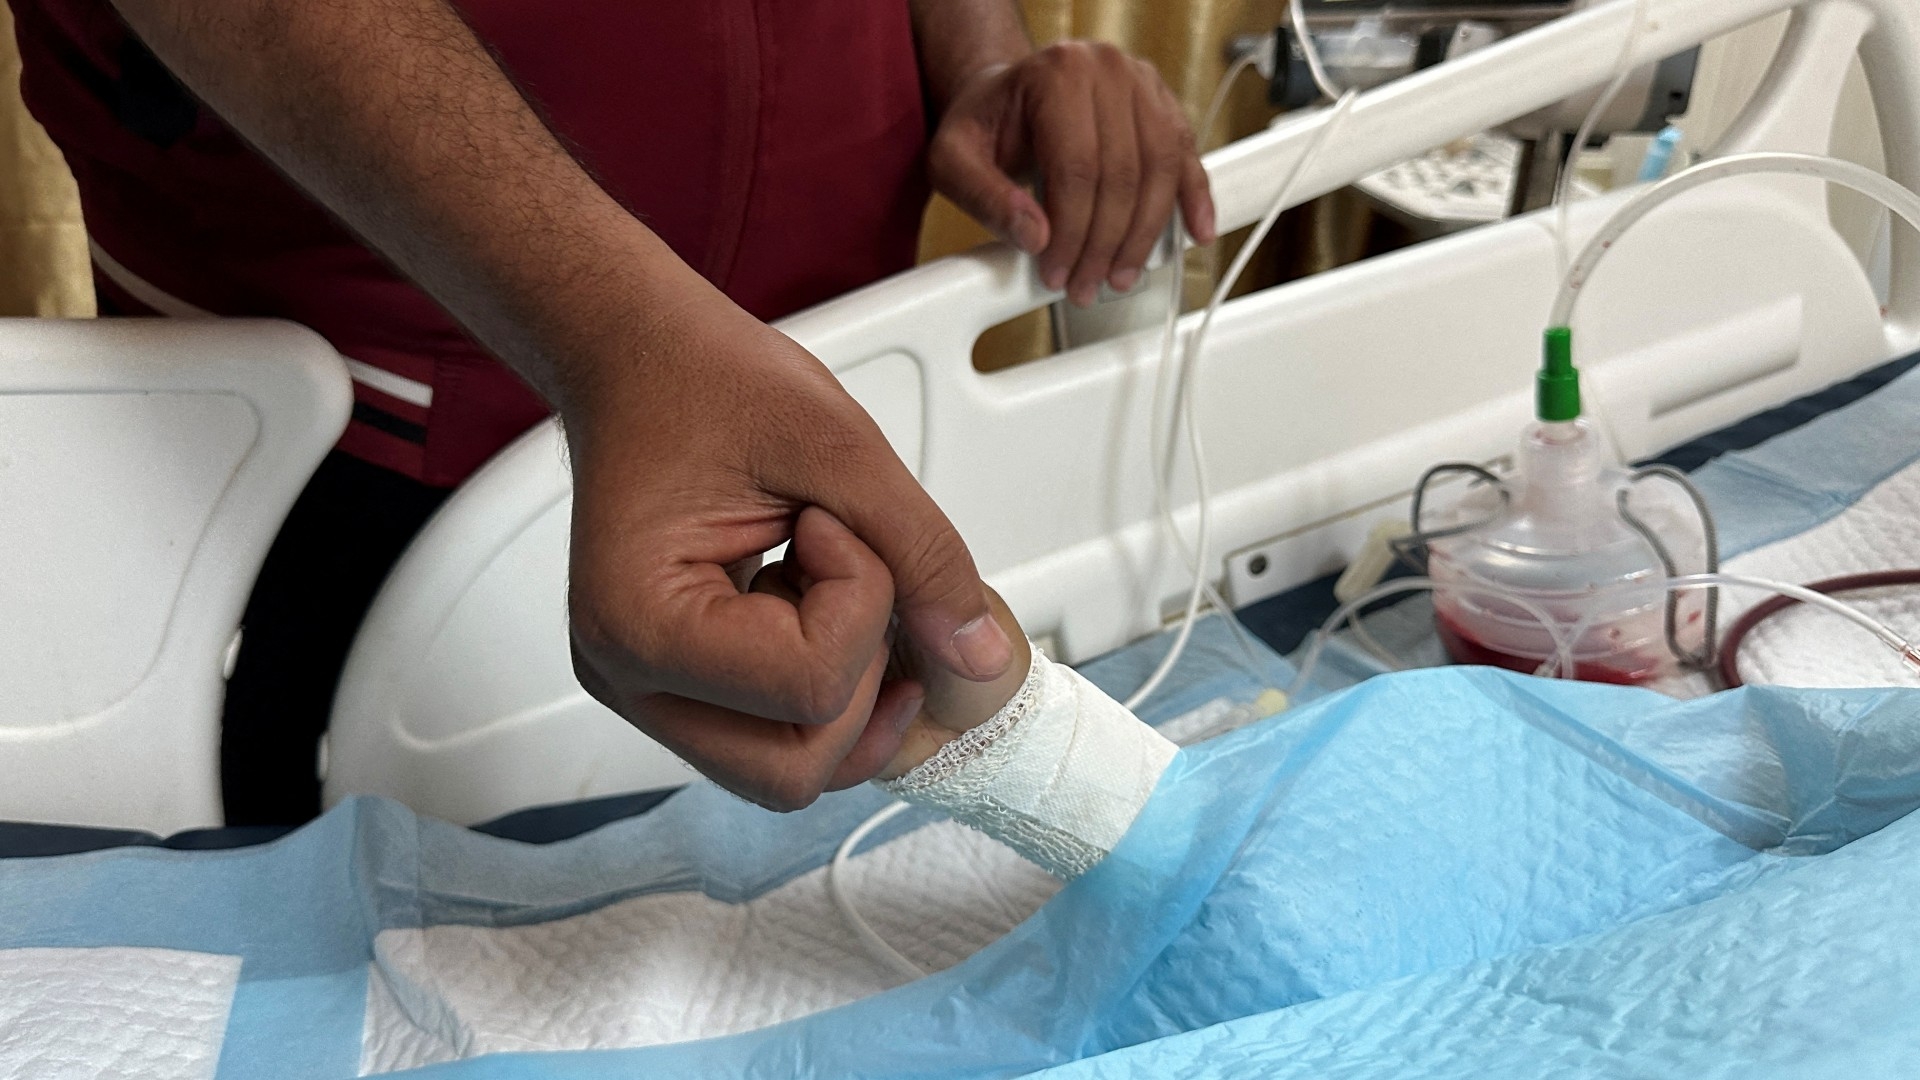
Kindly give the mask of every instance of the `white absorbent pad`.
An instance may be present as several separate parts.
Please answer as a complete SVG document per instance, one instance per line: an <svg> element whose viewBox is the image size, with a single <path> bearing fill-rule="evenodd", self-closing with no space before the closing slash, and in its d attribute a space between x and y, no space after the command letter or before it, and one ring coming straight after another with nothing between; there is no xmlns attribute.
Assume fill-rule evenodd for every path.
<svg viewBox="0 0 1920 1080"><path fill-rule="evenodd" d="M94 948L27 948L0 950L0 1077L69 1080L127 1077L148 1080L201 1080L214 1075L240 970L241 957L148 948L102 947Z"/></svg>
<svg viewBox="0 0 1920 1080"><path fill-rule="evenodd" d="M1798 584L1883 570L1920 568L1920 462L1889 476L1846 510L1817 527L1729 560L1728 572ZM1741 647L1740 669L1746 682L1810 688L1851 688L1885 686L1920 686L1920 678L1870 634L1830 612L1798 604L1761 622ZM1910 640L1920 639L1920 587L1911 586L1844 594L1840 598L1879 619ZM1720 626L1729 628L1740 615L1771 595L1748 589L1722 590Z"/></svg>
<svg viewBox="0 0 1920 1080"><path fill-rule="evenodd" d="M362 1073L375 1073L500 1051L637 1047L736 1033L819 1012L887 989L898 981L866 953L831 903L821 867L744 903L728 903L691 891L640 896L566 919L513 928L453 925L381 931L368 996ZM1060 881L977 831L939 821L852 859L841 872L848 893L881 937L928 971L944 970L1004 935L1045 903L1060 887Z"/></svg>
<svg viewBox="0 0 1920 1080"><path fill-rule="evenodd" d="M460 925L390 929L377 936L361 1071L377 1073L496 1051L639 1047L749 1031L831 1008L888 989L896 980L866 951L833 905L820 867L740 904L689 891L639 896L569 918L511 928ZM919 768L884 788L951 817L853 859L841 870L849 898L882 936L926 971L943 971L1002 936L1038 909L1067 880L1087 870L1120 842L1177 748L1072 669L1051 663L1036 648L1028 676L1009 704L974 730L950 742Z"/></svg>

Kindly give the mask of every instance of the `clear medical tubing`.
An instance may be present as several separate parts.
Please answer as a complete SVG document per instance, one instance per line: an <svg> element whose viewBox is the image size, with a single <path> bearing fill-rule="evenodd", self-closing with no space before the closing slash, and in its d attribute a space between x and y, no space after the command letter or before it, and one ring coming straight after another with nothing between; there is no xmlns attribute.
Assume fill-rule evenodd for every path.
<svg viewBox="0 0 1920 1080"><path fill-rule="evenodd" d="M1556 217L1555 236L1559 271L1564 276L1568 271L1571 255L1570 224L1570 206L1573 185L1577 174L1576 164L1598 124L1630 79L1634 69L1631 60L1639 43L1646 20L1646 0L1636 0L1633 18L1616 60L1614 77L1590 108L1567 150L1552 199Z"/></svg>
<svg viewBox="0 0 1920 1080"><path fill-rule="evenodd" d="M1801 585L1731 573L1707 573L1667 578L1662 586L1670 592L1720 587L1743 587L1765 591L1825 609L1867 630L1915 671L1920 673L1920 649L1882 622L1844 601ZM1390 581L1342 606L1317 631L1287 692L1291 699L1306 687L1319 663L1327 641L1340 626L1366 606L1392 596L1410 592L1431 591L1435 586L1433 579L1416 577ZM1576 670L1569 640L1545 611L1523 598L1490 586L1470 586L1470 590L1515 604L1542 622L1553 639L1557 655L1555 663L1542 665L1539 675L1556 668L1558 677L1571 678ZM1585 620L1576 627L1572 639L1577 641L1587 625Z"/></svg>
<svg viewBox="0 0 1920 1080"><path fill-rule="evenodd" d="M1208 603L1223 614L1249 662L1249 671L1260 677L1257 653L1231 608L1214 588L1180 532L1171 510L1166 471L1172 465L1158 419L1167 411L1166 402L1174 369L1178 322L1184 303L1186 270L1183 228L1177 216L1169 223L1166 241L1172 268L1168 281L1168 306L1164 322L1160 361L1150 419L1150 455L1157 513L1164 528ZM1230 66L1223 76L1205 112L1198 138L1207 139L1218 119L1235 79L1256 61L1251 53ZM1206 515L1209 494L1204 473L1197 457L1193 460L1202 521ZM1143 702L1160 684L1151 677L1127 702L1131 708ZM1168 672L1184 650L1185 640L1179 640L1170 654L1174 660L1165 664ZM1198 614L1198 606L1190 604L1185 629ZM1197 441L1187 413L1190 446ZM1170 418L1169 427L1180 422Z"/></svg>
<svg viewBox="0 0 1920 1080"><path fill-rule="evenodd" d="M1590 241L1567 271L1547 325L1551 327L1569 327L1583 289L1603 260L1623 235L1660 205L1705 184L1732 176L1773 173L1816 178L1847 187L1880 203L1920 231L1920 196L1880 173L1854 163L1820 155L1780 152L1760 152L1728 156L1696 165L1650 187L1623 206Z"/></svg>
<svg viewBox="0 0 1920 1080"><path fill-rule="evenodd" d="M1695 589L1719 586L1747 587L1768 591L1807 604L1823 608L1852 622L1871 633L1884 645L1899 655L1909 668L1920 672L1920 653L1911 642L1883 623L1861 610L1834 597L1807 587L1772 580L1727 573L1684 575L1667 580L1667 589Z"/></svg>
<svg viewBox="0 0 1920 1080"><path fill-rule="evenodd" d="M1342 624L1357 617L1358 612L1380 600L1407 593L1436 590L1437 583L1428 577L1411 577L1389 581L1353 599L1336 610L1315 633L1292 682L1286 692L1290 701L1307 687L1329 640ZM1572 644L1561 631L1558 624L1546 610L1528 598L1510 594L1496 587L1465 584L1454 590L1473 594L1495 597L1513 604L1539 621L1553 643L1555 656L1551 662L1542 664L1538 673L1543 675L1552 669L1564 677L1571 677L1576 668Z"/></svg>
<svg viewBox="0 0 1920 1080"><path fill-rule="evenodd" d="M1799 602L1794 596L1780 595L1752 608L1730 629L1721 645L1718 665L1723 687L1731 689L1745 684L1738 667L1739 648L1752 631L1769 618ZM1821 594L1830 595L1848 592L1920 585L1920 569L1898 569L1843 576L1809 583L1804 588ZM1909 652L1902 656L1910 668L1920 669L1920 658Z"/></svg>

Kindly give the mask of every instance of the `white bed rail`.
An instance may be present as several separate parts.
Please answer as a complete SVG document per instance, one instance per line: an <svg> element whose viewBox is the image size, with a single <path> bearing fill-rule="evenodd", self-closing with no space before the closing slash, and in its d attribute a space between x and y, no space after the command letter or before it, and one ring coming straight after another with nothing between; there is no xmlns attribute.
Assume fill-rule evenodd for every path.
<svg viewBox="0 0 1920 1080"><path fill-rule="evenodd" d="M252 582L292 502L347 423L351 394L345 367L325 340L289 323L248 320L0 320L0 818L171 832L222 824L219 755L223 679Z"/></svg>
<svg viewBox="0 0 1920 1080"><path fill-rule="evenodd" d="M1216 549L1235 553L1207 572L1225 575L1243 601L1337 568L1375 518L1396 512L1419 469L1439 458L1491 459L1505 452L1525 418L1539 335L1557 283L1554 240L1537 217L1495 225L1241 299L1222 309L1202 362L1196 408L1214 467ZM1018 252L992 246L920 268L785 320L780 327L827 362L869 410L972 545L978 563L1030 627L1075 662L1157 630L1188 578L1157 524L1147 444L1159 335L1134 334L991 375L971 367L971 346L984 329L1054 300ZM685 772L577 688L567 659L564 584L568 483L555 430L545 426L506 451L451 501L396 570L355 647L336 706L328 798L371 790L457 820L475 820L522 806L680 781ZM1695 194L1664 208L1614 256L1592 287L1580 334L1594 392L1628 453L1647 453L1839 379L1920 343L1920 249L1904 234L1896 246L1895 303L1884 319L1860 265L1828 223L1823 194L1802 183L1757 178ZM1365 95L1299 189L1304 201L1393 162L1572 95L1612 75L1635 4L1616 0ZM1820 0L1803 6L1768 84L1730 136L1742 148L1824 151L1841 80L1857 48L1866 61L1887 136L1891 175L1911 186L1920 177L1920 7L1909 0ZM1297 116L1207 157L1223 229L1252 221L1326 116ZM1791 0L1650 0L1634 63L1650 61L1795 6ZM1577 206L1574 241L1592 231L1612 201ZM1173 500L1190 531L1192 486L1177 479Z"/></svg>

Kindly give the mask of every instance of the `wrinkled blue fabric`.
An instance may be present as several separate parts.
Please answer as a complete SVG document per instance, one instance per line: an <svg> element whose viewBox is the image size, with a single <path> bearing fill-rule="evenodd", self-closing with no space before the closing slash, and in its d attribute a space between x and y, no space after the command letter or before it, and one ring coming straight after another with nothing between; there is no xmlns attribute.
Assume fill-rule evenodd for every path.
<svg viewBox="0 0 1920 1080"><path fill-rule="evenodd" d="M1803 1076L1825 1062L1857 1076L1911 1076L1920 1051L1920 819L1903 819L1920 799L1920 693L1809 693L1752 689L1684 705L1641 690L1543 682L1483 669L1451 669L1386 677L1182 754L1119 849L1012 934L953 970L828 1013L741 1036L642 1050L497 1057L421 1071L434 1076L1006 1076L1059 1065L1061 1076L1679 1075ZM1645 734L1703 721L1679 772L1644 757ZM1764 851L1729 837L1729 827L1768 844Z"/></svg>
<svg viewBox="0 0 1920 1080"><path fill-rule="evenodd" d="M743 1035L647 1049L501 1055L418 1070L427 1076L1014 1076L1058 1066L1064 1075L1678 1075L1803 1076L1844 1068L1853 1078L1912 1075L1920 1055L1920 817L1920 693L1747 690L1682 704L1639 689L1545 682L1485 669L1444 669L1385 677L1182 753L1116 852L1004 939L948 972L826 1013ZM698 887L720 898L746 899L812 866L871 807L858 794L780 818L697 786L649 816L553 846L518 845L419 819L394 804L360 799L276 845L233 852L116 851L0 864L0 946L134 944L245 955L221 1075L343 1076L355 1067L372 935L385 926L539 921L658 889Z"/></svg>
<svg viewBox="0 0 1920 1080"><path fill-rule="evenodd" d="M1547 682L1483 669L1442 669L1378 678L1181 753L1117 851L1004 939L953 969L861 1002L757 1032L670 1047L494 1056L417 1071L443 1077L1163 1077L1907 1077L1920 1074L1920 816L1920 692L1744 690L1685 703L1630 688ZM0 862L0 947L138 945L244 956L219 1076L344 1077L356 1071L373 936L386 927L544 922L650 892L697 889L722 900L745 901L823 864L842 837L886 800L871 789L834 794L802 814L775 816L697 783L648 814L566 842L535 847L471 833L375 799L352 800L291 837L257 848L203 853L140 848ZM1912 457L1838 429L1806 437L1838 450L1793 449L1804 428L1731 465L1722 491L1745 490L1745 540L1816 524ZM1146 716L1155 722L1221 697L1245 701L1291 674L1271 653L1249 662L1215 619ZM1167 645L1163 637L1087 667L1110 693L1130 691ZM1920 381L1909 376L1859 405L1920 417ZM925 816L902 815L875 842L926 824Z"/></svg>

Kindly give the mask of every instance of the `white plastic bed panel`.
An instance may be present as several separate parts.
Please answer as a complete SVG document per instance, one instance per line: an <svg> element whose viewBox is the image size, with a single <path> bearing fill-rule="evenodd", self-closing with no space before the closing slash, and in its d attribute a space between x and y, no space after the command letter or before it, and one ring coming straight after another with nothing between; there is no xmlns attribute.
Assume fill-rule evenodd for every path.
<svg viewBox="0 0 1920 1080"><path fill-rule="evenodd" d="M1434 460L1499 458L1526 421L1540 334L1557 282L1551 219L1538 215L1449 238L1238 300L1221 310L1202 362L1196 405L1212 468L1213 574L1227 578L1241 602L1337 568L1376 518L1398 513L1416 475ZM838 371L967 538L981 567L1033 631L1076 662L1155 631L1184 596L1188 574L1156 525L1147 438L1160 341L1154 332L1099 343L1010 371L983 376L970 366L971 345L985 328L1051 301L1022 256L1000 245L919 268L784 321L780 327ZM563 614L568 480L554 428L541 428L510 448L451 500L403 561L366 623L336 700L327 798L376 791L451 820L473 821L527 805L679 782L687 775L670 757L585 696L571 676ZM1619 247L1590 288L1578 332L1593 395L1629 455L1672 445L1920 346L1920 248L1900 237L1892 308L1885 319L1858 262L1830 225L1820 189L1762 178L1731 182L1672 202ZM1627 32L1633 0L1617 0L1365 96L1305 178L1301 199L1606 80ZM1894 178L1913 185L1920 168L1920 10L1908 0L1828 0L1800 12L1768 92L1735 129L1741 148L1824 150L1844 70L1859 45L1882 108ZM1292 118L1208 158L1224 228L1254 220L1326 113ZM1788 0L1651 0L1636 61L1653 60L1795 5ZM1177 515L1191 536L1193 490L1184 461L1173 467ZM1618 199L1577 206L1572 221L1578 244ZM1252 553L1267 555L1264 575L1248 572Z"/></svg>
<svg viewBox="0 0 1920 1080"><path fill-rule="evenodd" d="M351 394L342 361L316 334L283 322L0 320L0 818L170 831L221 824L218 754L223 675L252 581L289 506L346 423Z"/></svg>

